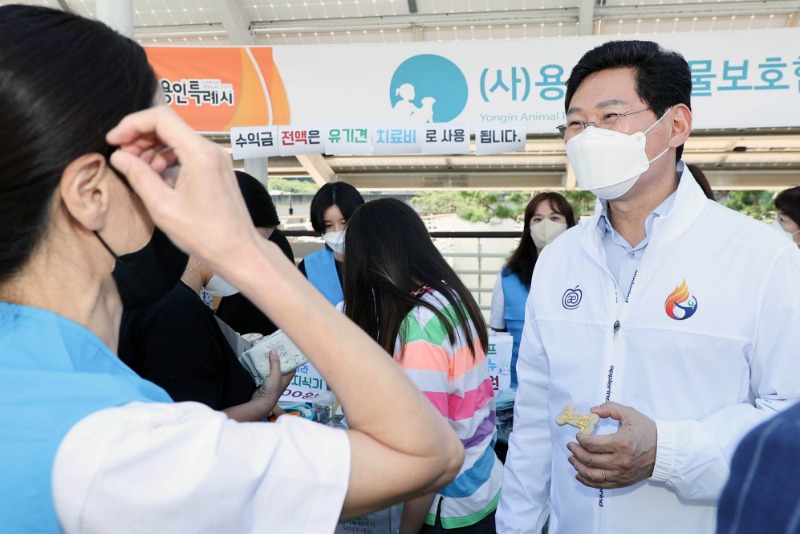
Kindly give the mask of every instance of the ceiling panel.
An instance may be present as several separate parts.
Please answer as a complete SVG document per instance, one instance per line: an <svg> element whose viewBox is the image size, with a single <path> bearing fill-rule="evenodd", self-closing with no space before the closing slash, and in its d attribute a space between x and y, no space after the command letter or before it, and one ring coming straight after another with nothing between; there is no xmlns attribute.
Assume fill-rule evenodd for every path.
<svg viewBox="0 0 800 534"><path fill-rule="evenodd" d="M546 9L555 9L577 7L580 0L417 0L417 4L420 13L442 13L465 12L478 12L482 11L489 12Z"/></svg>
<svg viewBox="0 0 800 534"><path fill-rule="evenodd" d="M135 27L154 26L166 26L204 24L219 22L220 18L216 11L214 0L134 0L133 5ZM64 2L75 12L84 16L95 17L97 6L96 0L65 0Z"/></svg>
<svg viewBox="0 0 800 534"><path fill-rule="evenodd" d="M338 18L354 18L372 16L376 17L403 14L409 14L407 0L286 0L281 2L265 1L241 0L240 4L251 20L260 21L293 20L304 20Z"/></svg>

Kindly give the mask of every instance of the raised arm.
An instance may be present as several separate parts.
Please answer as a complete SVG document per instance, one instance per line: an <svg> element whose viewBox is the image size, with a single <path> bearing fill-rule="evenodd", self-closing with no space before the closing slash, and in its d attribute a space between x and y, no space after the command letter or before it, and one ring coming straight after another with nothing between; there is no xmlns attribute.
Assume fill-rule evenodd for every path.
<svg viewBox="0 0 800 534"><path fill-rule="evenodd" d="M350 425L351 463L350 482L342 513L343 517L355 516L429 492L444 485L456 475L463 460L463 448L455 433L379 346L334 308L310 285L274 244L262 239L253 228L233 174L228 156L211 142L197 135L170 110L160 107L130 115L108 134L108 142L121 147L111 158L112 164L123 173L145 204L155 223L180 247L209 263L210 267L242 291L298 344L341 399ZM180 171L173 187L160 176L166 168L180 163Z"/></svg>

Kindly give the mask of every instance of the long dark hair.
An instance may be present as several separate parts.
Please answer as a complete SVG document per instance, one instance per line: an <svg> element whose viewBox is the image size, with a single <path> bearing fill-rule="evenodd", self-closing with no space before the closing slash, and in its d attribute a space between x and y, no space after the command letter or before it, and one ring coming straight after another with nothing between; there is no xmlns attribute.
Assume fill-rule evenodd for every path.
<svg viewBox="0 0 800 534"><path fill-rule="evenodd" d="M506 269L517 275L526 287L530 287L530 282L535 265L538 258L538 251L529 232L530 223L540 202L545 201L549 202L550 208L565 217L568 229L576 225L573 209L565 197L556 192L544 192L536 195L528 204L525 209L523 231L519 244L507 262Z"/></svg>
<svg viewBox="0 0 800 534"><path fill-rule="evenodd" d="M0 130L0 284L7 281L22 269L45 234L53 201L63 172L69 163L84 154L97 153L107 156L114 150L105 141L105 134L128 114L152 106L158 82L140 45L98 22L49 8L11 5L0 7L0 116L3 124Z"/></svg>
<svg viewBox="0 0 800 534"><path fill-rule="evenodd" d="M465 340L474 356L476 352L472 337L477 335L484 350L488 347L487 331L484 320L477 304L468 290L434 245L423 222L413 209L399 200L388 198L369 202L357 210L348 221L345 244L344 279L345 313L391 355L404 320L413 307L422 306L433 312L445 326L450 343L455 343L457 332L452 320L418 294L412 295L421 283L439 292L451 306L453 314L469 338ZM475 332L471 332L470 323L475 327Z"/></svg>

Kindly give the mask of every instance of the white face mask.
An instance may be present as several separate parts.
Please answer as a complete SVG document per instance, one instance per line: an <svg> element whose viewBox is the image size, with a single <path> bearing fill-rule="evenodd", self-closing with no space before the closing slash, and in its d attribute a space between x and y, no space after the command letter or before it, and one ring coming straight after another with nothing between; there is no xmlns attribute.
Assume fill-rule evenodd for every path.
<svg viewBox="0 0 800 534"><path fill-rule="evenodd" d="M535 245L538 249L542 249L553 241L557 237L567 230L567 224L553 221L545 218L544 220L530 225L530 233Z"/></svg>
<svg viewBox="0 0 800 534"><path fill-rule="evenodd" d="M224 297L234 295L240 291L221 277L216 274L214 274L204 288L207 292L213 296Z"/></svg>
<svg viewBox="0 0 800 534"><path fill-rule="evenodd" d="M593 126L586 127L583 131L566 142L566 152L579 186L585 190L589 190L601 199L612 200L620 197L631 189L642 173L649 169L649 165L668 151L669 146L651 160L647 159L646 148L646 134L665 117L671 107L649 128L643 132L637 132L630 135Z"/></svg>
<svg viewBox="0 0 800 534"><path fill-rule="evenodd" d="M344 254L345 242L345 234L346 230L340 230L342 231L330 232L323 234L323 238L328 246L336 253L342 255Z"/></svg>

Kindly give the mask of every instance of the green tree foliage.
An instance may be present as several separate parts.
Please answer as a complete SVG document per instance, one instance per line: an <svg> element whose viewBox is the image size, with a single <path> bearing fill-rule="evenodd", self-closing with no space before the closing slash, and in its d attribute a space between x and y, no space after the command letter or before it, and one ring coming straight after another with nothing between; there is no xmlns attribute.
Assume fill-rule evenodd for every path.
<svg viewBox="0 0 800 534"><path fill-rule="evenodd" d="M538 192L513 191L507 192L455 191L432 191L421 193L413 198L411 202L422 215L455 213L462 219L474 222L486 222L493 218L505 218L518 219L524 216L525 207ZM577 218L581 213L593 211L594 195L588 192L578 191L568 191L563 193L572 205Z"/></svg>
<svg viewBox="0 0 800 534"><path fill-rule="evenodd" d="M411 202L422 215L456 213L460 218L474 222L488 222L492 217L503 218L514 218L525 209L523 203L520 209L519 198L509 201L504 194L495 192L467 191L431 191L421 193L413 198Z"/></svg>
<svg viewBox="0 0 800 534"><path fill-rule="evenodd" d="M305 179L279 178L269 178L268 183L269 190L272 192L277 192L307 194L314 195L319 188L313 180Z"/></svg>
<svg viewBox="0 0 800 534"><path fill-rule="evenodd" d="M751 191L730 191L723 195L719 200L720 203L733 210L750 216L756 219L762 219L774 217L774 213L776 209L774 205L774 192L770 191L764 191L755 190Z"/></svg>
<svg viewBox="0 0 800 534"><path fill-rule="evenodd" d="M569 191L563 191L562 193L569 202L573 208L576 221L584 214L593 214L596 200L595 195L589 191L571 190Z"/></svg>

